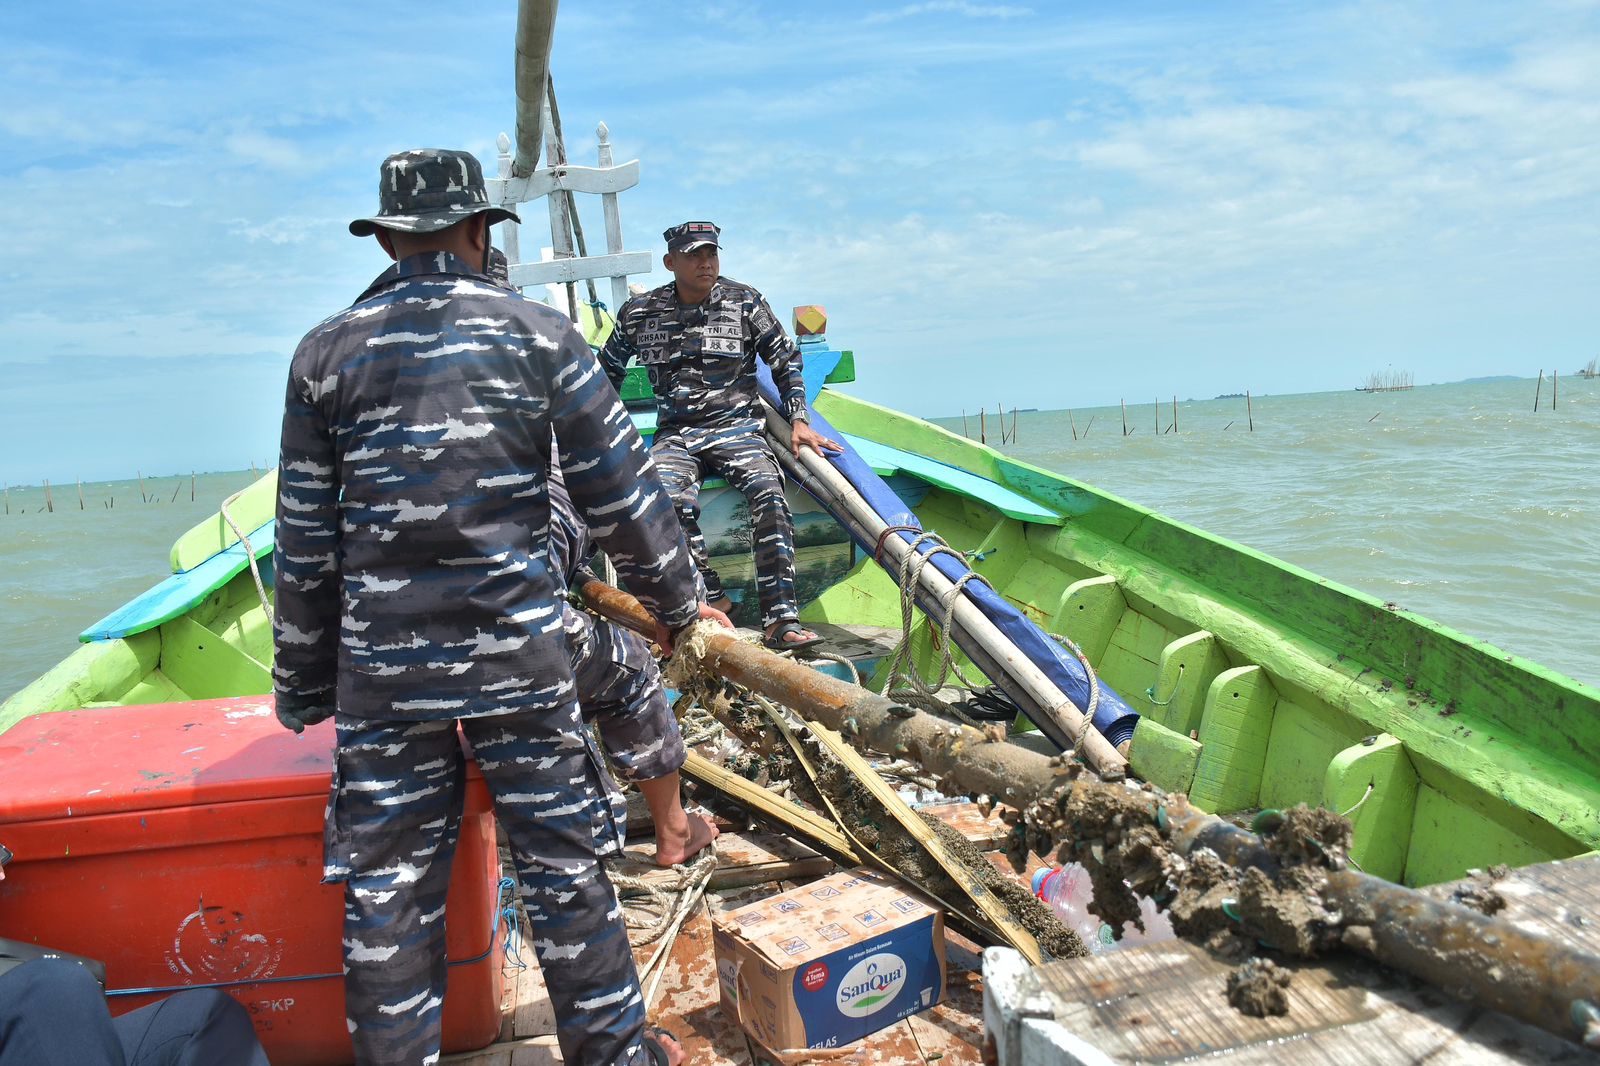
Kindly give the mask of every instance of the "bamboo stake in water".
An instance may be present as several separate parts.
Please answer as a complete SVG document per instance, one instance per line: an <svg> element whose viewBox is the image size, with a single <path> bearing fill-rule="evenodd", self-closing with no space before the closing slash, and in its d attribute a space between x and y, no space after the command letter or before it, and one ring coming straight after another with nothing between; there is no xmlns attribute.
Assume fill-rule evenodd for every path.
<svg viewBox="0 0 1600 1066"><path fill-rule="evenodd" d="M1536 395L1533 410L1537 414L1540 404L1540 397L1542 390L1543 371L1541 368L1536 386Z"/></svg>
<svg viewBox="0 0 1600 1066"><path fill-rule="evenodd" d="M7 482L4 486L4 498L5 514L9 515L9 485Z"/></svg>
<svg viewBox="0 0 1600 1066"><path fill-rule="evenodd" d="M1069 408L1069 423L1072 433L1073 440L1076 441L1078 437L1075 426L1075 421L1071 410Z"/></svg>
<svg viewBox="0 0 1600 1066"><path fill-rule="evenodd" d="M1558 388L1558 370L1552 370L1552 403L1551 408L1553 412L1557 406Z"/></svg>
<svg viewBox="0 0 1600 1066"><path fill-rule="evenodd" d="M1015 444L1017 440L1017 418L1018 412L1017 408L1013 407L1012 417L1011 438L1011 443Z"/></svg>
<svg viewBox="0 0 1600 1066"><path fill-rule="evenodd" d="M963 434L964 438L970 439L970 435L967 416L964 408L962 412L963 422Z"/></svg>
<svg viewBox="0 0 1600 1066"><path fill-rule="evenodd" d="M168 503L175 502L175 501L181 489L181 477L174 489L174 493Z"/></svg>
<svg viewBox="0 0 1600 1066"><path fill-rule="evenodd" d="M980 408L980 443L986 443L986 409Z"/></svg>
<svg viewBox="0 0 1600 1066"><path fill-rule="evenodd" d="M1153 408L1153 413L1155 421L1154 426L1154 431L1157 436L1161 435L1162 431L1160 424L1160 414L1159 397L1154 401Z"/></svg>
<svg viewBox="0 0 1600 1066"><path fill-rule="evenodd" d="M80 503L80 510L84 510L85 506L82 488L81 477L77 479L77 492Z"/></svg>
<svg viewBox="0 0 1600 1066"><path fill-rule="evenodd" d="M46 502L46 511L53 513L53 501L51 491L50 482L45 478L44 483Z"/></svg>
<svg viewBox="0 0 1600 1066"><path fill-rule="evenodd" d="M1095 416L1091 415L1090 421L1086 426L1083 437L1086 438L1092 426Z"/></svg>
<svg viewBox="0 0 1600 1066"><path fill-rule="evenodd" d="M191 475L191 502L194 502L195 498L195 474L192 470Z"/></svg>
<svg viewBox="0 0 1600 1066"><path fill-rule="evenodd" d="M138 484L142 502L149 502L143 484L142 475L142 471L136 470L138 480Z"/></svg>
<svg viewBox="0 0 1600 1066"><path fill-rule="evenodd" d="M1178 430L1178 408L1175 393L1173 399L1173 430L1176 434Z"/></svg>
<svg viewBox="0 0 1600 1066"><path fill-rule="evenodd" d="M1126 403L1124 398L1121 402L1123 429L1123 435L1127 436L1128 434L1126 408Z"/></svg>
<svg viewBox="0 0 1600 1066"><path fill-rule="evenodd" d="M1251 394L1248 389L1246 394L1247 402L1247 417L1249 421L1249 431L1253 433L1253 412L1251 404Z"/></svg>

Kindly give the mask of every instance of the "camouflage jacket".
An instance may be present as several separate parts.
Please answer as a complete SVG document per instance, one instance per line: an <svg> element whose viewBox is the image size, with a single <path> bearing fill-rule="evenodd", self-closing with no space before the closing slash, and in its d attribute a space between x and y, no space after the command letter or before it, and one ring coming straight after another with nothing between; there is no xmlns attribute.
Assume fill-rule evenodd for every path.
<svg viewBox="0 0 1600 1066"><path fill-rule="evenodd" d="M764 425L758 402L755 358L767 361L784 405L783 414L792 421L807 419L801 357L762 295L753 287L719 276L706 301L697 305L680 304L674 281L628 300L617 314L617 324L599 357L612 384L620 389L630 358L646 367L658 401L658 429L680 431L692 452L701 444L735 433L759 432Z"/></svg>
<svg viewBox="0 0 1600 1066"><path fill-rule="evenodd" d="M487 282L464 262L445 253L407 257L378 278L353 306L318 325L301 341L290 366L282 439L276 538L276 690L297 700L336 698L339 711L361 717L414 720L475 716L556 705L574 697L572 677L556 594L558 579L548 572L549 505L546 487L553 435L575 507L639 599L671 629L696 619L695 571L669 498L661 488L640 437L582 338L558 312Z"/></svg>

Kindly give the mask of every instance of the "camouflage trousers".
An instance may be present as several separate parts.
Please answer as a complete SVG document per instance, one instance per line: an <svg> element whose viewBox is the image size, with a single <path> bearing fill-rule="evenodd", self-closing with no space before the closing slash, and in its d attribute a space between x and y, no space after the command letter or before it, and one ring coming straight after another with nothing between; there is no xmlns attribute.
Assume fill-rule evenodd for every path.
<svg viewBox="0 0 1600 1066"><path fill-rule="evenodd" d="M573 1064L642 1064L651 1061L641 1039L645 1011L618 900L598 858L621 848L626 810L592 744L583 719L595 719L618 771L630 779L659 777L682 766L684 749L656 669L642 641L604 622L587 621L585 639L573 641L574 669L585 703L458 721L494 799L496 815L508 838L535 949L552 1000L563 1061ZM466 763L454 721L388 722L336 715L338 750L328 822L324 879L346 883L344 944L347 1012L358 1064L395 1065L438 1062L446 975L445 902L463 805Z"/></svg>
<svg viewBox="0 0 1600 1066"><path fill-rule="evenodd" d="M726 595L719 577L710 566L705 539L699 525L699 494L703 480L719 474L747 499L752 520L756 578L763 627L798 616L795 586L795 557L793 520L784 494L782 474L767 442L756 433L721 439L690 452L681 435L669 429L656 435L651 452L662 482L673 501L694 560L705 584L708 602Z"/></svg>

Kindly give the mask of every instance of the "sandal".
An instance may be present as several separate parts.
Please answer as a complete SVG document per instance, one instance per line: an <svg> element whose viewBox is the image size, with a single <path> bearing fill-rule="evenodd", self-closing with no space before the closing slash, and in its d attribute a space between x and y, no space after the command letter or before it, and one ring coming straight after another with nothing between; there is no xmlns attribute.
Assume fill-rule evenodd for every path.
<svg viewBox="0 0 1600 1066"><path fill-rule="evenodd" d="M805 632L804 628L794 618L781 622L773 633L763 636L762 643L767 649L775 651L793 651L808 648L823 642L823 638L817 635L807 639L791 641L784 639L787 634Z"/></svg>
<svg viewBox="0 0 1600 1066"><path fill-rule="evenodd" d="M646 1025L643 1031L643 1046L650 1055L655 1066L667 1066L669 1058L666 1048L660 1043L660 1037L664 1036L681 1045L675 1034L664 1028L652 1025Z"/></svg>

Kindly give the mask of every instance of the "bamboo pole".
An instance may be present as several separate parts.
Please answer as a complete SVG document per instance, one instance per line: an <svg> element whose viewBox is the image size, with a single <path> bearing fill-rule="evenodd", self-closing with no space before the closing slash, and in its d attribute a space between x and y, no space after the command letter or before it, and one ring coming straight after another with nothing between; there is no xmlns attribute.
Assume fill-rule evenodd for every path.
<svg viewBox="0 0 1600 1066"><path fill-rule="evenodd" d="M1121 399L1121 404L1123 428L1123 435L1124 437L1128 435L1126 404L1125 399Z"/></svg>
<svg viewBox="0 0 1600 1066"><path fill-rule="evenodd" d="M541 3L525 0L519 6L514 49L516 100L516 153L512 168L513 177L526 178L532 175L538 166L543 136L542 124L545 89L549 75L549 61L558 0Z"/></svg>
<svg viewBox="0 0 1600 1066"><path fill-rule="evenodd" d="M139 490L141 495L141 501L148 503L148 498L144 488L142 476L142 471L136 470Z"/></svg>
<svg viewBox="0 0 1600 1066"><path fill-rule="evenodd" d="M548 90L552 130L557 148L557 157L548 161L553 165L566 163L567 159L563 133L552 76L548 81ZM561 190L567 202L568 214L577 252L580 257L587 257L586 241L578 211L575 195L570 189ZM587 278L586 285L591 305L599 303L595 278Z"/></svg>
<svg viewBox="0 0 1600 1066"><path fill-rule="evenodd" d="M1039 667L1020 653L973 601L956 592L956 584L931 565L920 570L924 600L932 599L942 606L952 597L953 639L991 679L1006 678L1031 719L1062 751L1076 746L1091 765L1105 777L1120 777L1126 774L1127 760ZM845 512L869 541L876 540L887 565L902 566L913 552L911 545L897 536L884 536L889 527L828 461L809 449L802 449L799 459L794 458L790 445L790 425L767 406L767 432L781 466L815 497L832 504L833 513Z"/></svg>
<svg viewBox="0 0 1600 1066"><path fill-rule="evenodd" d="M192 470L191 475L191 502L194 502L195 498L195 487L196 475Z"/></svg>
<svg viewBox="0 0 1600 1066"><path fill-rule="evenodd" d="M1086 438L1092 426L1095 416L1093 414L1083 433L1083 437Z"/></svg>
<svg viewBox="0 0 1600 1066"><path fill-rule="evenodd" d="M1246 393L1247 403L1247 414L1249 431L1253 433L1253 414L1251 393L1248 389Z"/></svg>
<svg viewBox="0 0 1600 1066"><path fill-rule="evenodd" d="M1558 395L1558 379L1559 375L1558 370L1552 369L1552 396L1551 411L1556 410Z"/></svg>
<svg viewBox="0 0 1600 1066"><path fill-rule="evenodd" d="M980 443L986 443L986 408L980 408Z"/></svg>
<svg viewBox="0 0 1600 1066"><path fill-rule="evenodd" d="M80 510L86 510L82 488L81 476L76 480L77 493L80 504Z"/></svg>
<svg viewBox="0 0 1600 1066"><path fill-rule="evenodd" d="M1173 431L1178 433L1178 407L1175 394L1174 394L1172 403L1173 419Z"/></svg>
<svg viewBox="0 0 1600 1066"><path fill-rule="evenodd" d="M1017 441L1017 428L1018 410L1014 405L1012 415L1011 442L1014 445Z"/></svg>
<svg viewBox="0 0 1600 1066"><path fill-rule="evenodd" d="M1073 417L1073 413L1070 408L1068 411L1069 417L1069 426L1071 429L1073 441L1078 441L1078 435L1075 426L1075 420Z"/></svg>
<svg viewBox="0 0 1600 1066"><path fill-rule="evenodd" d="M174 491L168 503L175 502L179 493L181 490L181 477L175 486Z"/></svg>
<svg viewBox="0 0 1600 1066"><path fill-rule="evenodd" d="M9 484L5 482L4 489L4 500L5 514L9 516Z"/></svg>
<svg viewBox="0 0 1600 1066"><path fill-rule="evenodd" d="M1532 410L1537 413L1539 409L1542 390L1542 385L1544 373L1542 368L1539 373L1539 377L1536 386L1536 393L1535 402Z"/></svg>
<svg viewBox="0 0 1600 1066"><path fill-rule="evenodd" d="M43 483L45 492L46 502L46 508L47 512L53 513L53 501L49 479L45 479Z"/></svg>
<svg viewBox="0 0 1600 1066"><path fill-rule="evenodd" d="M1153 402L1154 428L1154 432L1157 437L1163 433L1160 424L1160 410L1159 397Z"/></svg>
<svg viewBox="0 0 1600 1066"><path fill-rule="evenodd" d="M970 435L967 416L965 409L962 410L963 428L963 437L970 440Z"/></svg>

